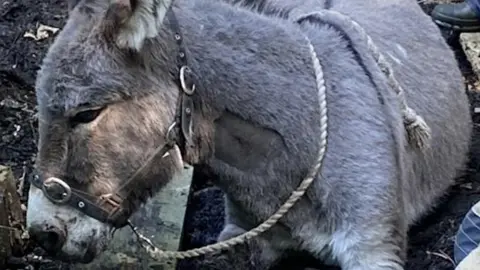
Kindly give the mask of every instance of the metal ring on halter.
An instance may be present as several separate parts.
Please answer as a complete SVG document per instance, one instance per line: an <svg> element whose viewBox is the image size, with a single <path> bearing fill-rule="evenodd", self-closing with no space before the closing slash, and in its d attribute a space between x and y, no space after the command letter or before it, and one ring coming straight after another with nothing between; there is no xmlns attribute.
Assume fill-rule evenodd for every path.
<svg viewBox="0 0 480 270"><path fill-rule="evenodd" d="M43 192L46 197L53 202L59 204L63 204L67 203L70 199L72 193L71 189L68 184L61 180L61 179L54 177L50 177L43 182L42 189ZM55 187L61 187L59 188L64 189L59 193L52 193L51 189Z"/></svg>
<svg viewBox="0 0 480 270"><path fill-rule="evenodd" d="M180 69L180 81L182 89L187 95L192 95L195 91L195 84L193 84L191 89L188 89L187 85L186 87L185 76L185 70L189 68L186 66L182 66Z"/></svg>

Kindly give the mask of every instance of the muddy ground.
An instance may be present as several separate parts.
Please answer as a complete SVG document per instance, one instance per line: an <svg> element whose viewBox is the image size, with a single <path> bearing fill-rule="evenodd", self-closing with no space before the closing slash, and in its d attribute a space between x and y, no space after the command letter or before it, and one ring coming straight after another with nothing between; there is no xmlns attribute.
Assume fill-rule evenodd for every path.
<svg viewBox="0 0 480 270"><path fill-rule="evenodd" d="M35 115L34 78L48 47L53 41L52 37L37 41L23 36L26 31L35 31L40 24L61 28L66 17L66 0L1 0L0 6L0 164L11 166L17 179L27 179L31 175L35 150L37 119ZM478 158L472 154L471 163L467 172L436 211L412 228L410 233L408 269L450 270L454 268L451 261L453 238L459 223L469 208L480 199L480 170ZM445 33L458 58L459 64L466 79L466 87L469 91L473 107L480 107L480 95L475 91L473 75L469 64L462 52L456 36ZM217 218L217 224L207 224L190 223L198 225L194 232L192 227L188 229L184 247L194 246L212 242L218 230L221 218ZM27 265L31 269L68 269L68 266L53 262L47 263L33 263L25 264L25 255L39 249L31 245L24 254L14 254L19 258L12 258L11 269L24 269ZM26 204L28 183L25 183L22 201ZM473 115L477 130L480 122L480 116ZM480 149L474 141L472 153ZM425 7L427 14L431 9L431 5ZM203 208L202 213L209 213L208 209Z"/></svg>

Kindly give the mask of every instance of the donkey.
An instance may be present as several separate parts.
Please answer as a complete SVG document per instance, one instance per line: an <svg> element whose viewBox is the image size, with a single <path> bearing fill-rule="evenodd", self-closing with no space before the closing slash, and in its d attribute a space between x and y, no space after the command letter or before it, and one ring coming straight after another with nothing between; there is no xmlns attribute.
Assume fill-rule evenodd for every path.
<svg viewBox="0 0 480 270"><path fill-rule="evenodd" d="M439 30L414 0L314 1L260 0L256 1L220 0L115 0L80 0L69 3L69 19L45 57L36 82L39 116L39 146L36 164L37 173L29 192L27 224L30 234L53 256L73 262L90 262L109 245L111 229L128 225L128 218L143 203L165 185L184 163L206 167L225 194L226 215L225 226L217 240L225 240L249 230L270 217L297 187L317 158L320 137L319 112L316 78L306 37L311 41L323 69L328 109L328 144L322 167L304 196L275 226L254 239L260 247L258 269L267 269L291 250L309 253L317 259L348 270L371 269L403 269L406 258L407 230L445 195L465 166L472 127L467 97L454 55L443 39ZM408 143L401 112L400 99L388 85L378 66L373 65L372 55L360 53L362 41L338 25L313 18L297 22L293 19L306 13L323 9L335 10L347 15L363 27L391 65L410 105L429 125L431 132L429 147L421 151Z"/></svg>

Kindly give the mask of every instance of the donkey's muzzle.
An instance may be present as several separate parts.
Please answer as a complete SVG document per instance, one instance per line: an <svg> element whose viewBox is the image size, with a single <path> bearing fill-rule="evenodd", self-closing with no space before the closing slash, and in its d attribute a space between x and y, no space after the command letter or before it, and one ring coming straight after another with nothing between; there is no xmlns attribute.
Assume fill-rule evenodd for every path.
<svg viewBox="0 0 480 270"><path fill-rule="evenodd" d="M58 227L44 224L34 224L29 227L28 231L31 238L36 242L46 251L51 255L54 255L60 252L66 240L66 232L59 228Z"/></svg>

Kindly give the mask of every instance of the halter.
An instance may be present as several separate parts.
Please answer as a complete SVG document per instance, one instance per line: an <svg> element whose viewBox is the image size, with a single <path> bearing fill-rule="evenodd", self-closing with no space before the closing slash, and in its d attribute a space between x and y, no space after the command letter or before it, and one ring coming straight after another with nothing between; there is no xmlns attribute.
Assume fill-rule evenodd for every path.
<svg viewBox="0 0 480 270"><path fill-rule="evenodd" d="M96 196L70 186L64 181L55 177L51 177L44 179L36 174L30 181L32 185L42 190L44 195L53 203L59 205L68 205L101 222L110 224L116 228L120 228L129 224L128 218L130 214L126 201L130 192L135 189L137 178L143 170L151 165L156 156L164 158L168 156L168 152L173 149L175 145L179 146L182 156L185 156L187 149L193 145L192 136L192 118L194 107L192 96L195 91L195 84L185 78L191 71L187 64L186 52L183 45L183 41L179 25L176 17L171 7L170 7L166 15L169 21L174 34L174 38L178 47L177 62L177 66L178 70L173 74L176 77L175 82L181 91L177 106L173 123L169 127L166 136L166 143L158 147L145 163L139 168L135 172L129 179L112 193ZM121 191L126 191L127 196L121 196Z"/></svg>

